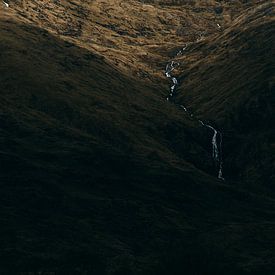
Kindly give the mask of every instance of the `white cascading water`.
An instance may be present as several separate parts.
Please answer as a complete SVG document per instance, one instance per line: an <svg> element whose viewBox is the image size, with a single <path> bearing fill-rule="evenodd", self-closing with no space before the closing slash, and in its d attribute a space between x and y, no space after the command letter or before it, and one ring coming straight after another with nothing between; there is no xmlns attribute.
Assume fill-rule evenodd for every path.
<svg viewBox="0 0 275 275"><path fill-rule="evenodd" d="M215 163L218 167L219 169L218 174L218 178L222 180L224 180L223 175L223 170L222 149L222 134L218 131L212 126L203 122L202 120L198 120L202 126L212 130L213 132L212 141L212 157ZM166 99L169 101L175 96L176 89L179 83L178 82L177 78L171 74L174 70L179 64L174 61L171 61L166 65L165 74L167 78L171 79L170 93L169 94ZM187 108L183 105L179 105L179 107L183 109L189 116L193 118L194 117L192 113L188 112ZM188 44L187 44L178 52L176 56L182 55L183 53L187 48L190 43ZM220 141L218 146L218 135ZM200 41L202 37L200 35Z"/></svg>
<svg viewBox="0 0 275 275"><path fill-rule="evenodd" d="M170 87L170 92L167 98L168 102L169 100L169 99L173 97L174 95L175 90L178 84L178 82L176 78L172 76L171 75L172 71L176 68L174 67L180 64L173 62L175 61L172 61L168 63L166 67L165 73L166 77L171 79L172 81L172 85Z"/></svg>
<svg viewBox="0 0 275 275"><path fill-rule="evenodd" d="M213 127L211 125L205 124L202 122L204 126L212 130L213 130L214 133L212 139L212 155L213 159L217 164L219 168L218 177L220 179L225 179L223 178L222 167L222 146L222 134L219 132ZM218 147L217 138L218 134L220 138L220 142Z"/></svg>
<svg viewBox="0 0 275 275"><path fill-rule="evenodd" d="M7 2L3 1L2 1L6 8L7 7L8 9L9 5Z"/></svg>

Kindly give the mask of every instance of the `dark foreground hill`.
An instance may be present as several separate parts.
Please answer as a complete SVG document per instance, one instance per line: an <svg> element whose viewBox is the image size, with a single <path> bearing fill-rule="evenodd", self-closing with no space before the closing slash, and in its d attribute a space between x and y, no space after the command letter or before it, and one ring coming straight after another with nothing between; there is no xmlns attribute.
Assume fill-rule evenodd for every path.
<svg viewBox="0 0 275 275"><path fill-rule="evenodd" d="M216 179L211 157L210 138L203 128L174 105L164 101L167 92L162 84L142 80L117 69L109 59L76 43L70 42L27 21L19 20L11 14L1 14L0 19L0 107L0 181L1 187L0 274L27 274L31 272L51 272L55 274L245 274L274 274L275 222L275 206L274 193L262 186L253 189L243 183L240 179L223 181ZM265 50L257 52L256 66L269 66L272 39L269 27L263 28L263 22L257 22L258 30L253 37L254 41L261 44L262 35L266 39ZM227 111L217 119L206 112L206 118L226 127L235 134L240 130L227 119ZM236 75L231 76L239 86L238 76L246 69L246 59L239 64L229 55L226 66L236 66ZM250 130L267 136L268 122ZM197 69L196 79L189 82L201 83L204 72ZM229 32L216 41L228 40L234 30L233 25ZM258 82L269 80L269 73L260 76ZM268 108L261 109L271 122L271 114ZM204 107L194 101L200 115ZM209 96L214 85L209 79ZM227 91L228 99L234 101L234 96ZM217 83L217 95L222 84ZM243 40L235 42L241 47Z"/></svg>

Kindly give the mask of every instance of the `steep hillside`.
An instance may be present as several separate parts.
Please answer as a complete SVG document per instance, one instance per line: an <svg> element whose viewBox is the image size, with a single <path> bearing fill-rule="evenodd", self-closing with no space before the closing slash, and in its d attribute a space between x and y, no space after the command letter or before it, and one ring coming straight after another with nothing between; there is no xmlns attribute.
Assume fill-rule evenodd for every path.
<svg viewBox="0 0 275 275"><path fill-rule="evenodd" d="M275 26L274 13L274 4L265 4L249 11L237 18L229 28L222 34L213 39L207 39L196 46L190 46L183 57L178 59L182 67L177 70L183 73L181 77L181 87L178 92L178 101L186 106L199 117L213 122L224 134L225 149L224 153L226 169L229 176L247 181L254 184L259 182L273 188L274 176L274 116L275 99L274 94L274 39L274 30ZM200 60L194 63L193 59Z"/></svg>
<svg viewBox="0 0 275 275"><path fill-rule="evenodd" d="M132 0L128 1L114 0L108 1L100 0L86 1L74 0L69 1L31 0L12 0L9 7L18 14L21 20L27 21L51 32L66 40L72 41L81 47L97 52L102 55L119 69L140 78L145 78L159 82L159 78L163 77L162 71L169 54L169 49L176 46L181 47L182 43L188 41L194 41L199 38L211 35L221 31L216 24L220 24L224 29L242 11L249 7L265 1L261 0L247 1L234 1L234 5L231 1L208 1L203 0L197 1L140 1Z"/></svg>
<svg viewBox="0 0 275 275"><path fill-rule="evenodd" d="M269 69L272 65L273 32L272 5L262 6L247 13L246 7L257 7L261 1L198 1L64 1L14 0L0 7L0 180L1 189L0 210L0 274L106 274L110 275L231 274L274 274L274 258L275 200L273 191L262 185L262 175L271 180L272 167L266 166L266 175L245 151L253 141L260 143L260 137L269 140L253 152L265 166L271 156L269 149L274 117L272 111L272 76ZM209 121L224 133L224 160L226 182L218 179L212 157L212 133L201 126L195 117ZM173 73L179 75L180 83L175 100L165 101L170 85L164 74L165 65L186 42L192 42L186 50L186 56L177 56L181 65ZM255 115L251 110L257 102L261 111L257 125L246 125ZM190 117L177 103L186 105L196 116ZM232 71L230 82L223 81L229 77L226 70ZM239 74L248 75L240 81ZM249 171L242 177L239 171ZM232 81L236 90L230 89ZM247 104L243 113L243 101ZM248 76L254 77L252 84Z"/></svg>

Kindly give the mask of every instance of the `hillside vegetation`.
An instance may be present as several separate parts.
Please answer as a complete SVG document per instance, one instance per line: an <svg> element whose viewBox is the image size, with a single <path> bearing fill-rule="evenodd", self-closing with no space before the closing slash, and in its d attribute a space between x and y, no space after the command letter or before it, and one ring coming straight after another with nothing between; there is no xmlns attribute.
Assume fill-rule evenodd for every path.
<svg viewBox="0 0 275 275"><path fill-rule="evenodd" d="M233 274L273 274L275 258L275 202L273 182L274 116L274 80L273 71L274 35L273 4L260 5L263 1L84 1L74 0L67 1L9 0L10 7L0 6L0 183L1 187L0 274L104 274L108 275ZM216 178L216 168L212 158L212 133L201 126L196 117L210 122L224 134L224 148L225 182ZM170 86L164 75L165 66L188 41L189 45L184 55L176 58L180 64L174 72L181 81L174 102L165 101ZM177 104L183 104L194 113L194 117L189 116Z"/></svg>
<svg viewBox="0 0 275 275"><path fill-rule="evenodd" d="M190 108L197 116L215 123L224 134L225 142L225 159L227 174L246 181L251 185L260 183L273 188L274 176L274 120L275 116L274 111L275 104L274 91L274 39L274 31L275 26L274 13L274 5L270 3L248 10L245 14L238 17L231 26L225 30L223 34L202 42L196 47L190 48L190 52L180 60L182 67L179 71L183 72L181 77L182 81L178 97L179 102ZM191 62L196 58L198 62Z"/></svg>

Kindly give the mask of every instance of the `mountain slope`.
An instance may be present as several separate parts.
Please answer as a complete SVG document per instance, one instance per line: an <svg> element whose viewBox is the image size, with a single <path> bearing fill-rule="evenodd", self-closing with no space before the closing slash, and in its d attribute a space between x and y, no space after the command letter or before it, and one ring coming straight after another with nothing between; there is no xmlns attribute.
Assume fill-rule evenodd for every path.
<svg viewBox="0 0 275 275"><path fill-rule="evenodd" d="M204 40L197 48L193 47L185 58L192 60L195 56L202 55L197 63L182 62L182 68L178 69L183 71L182 82L178 97L179 102L186 105L199 117L214 122L224 134L225 153L225 164L228 175L255 184L261 183L271 187L274 180L274 113L275 102L274 93L274 30L275 25L274 16L274 4L261 5L256 9L252 9L241 16L221 35L213 39Z"/></svg>
<svg viewBox="0 0 275 275"><path fill-rule="evenodd" d="M53 31L52 26L63 26L58 22L46 27L43 18L32 20L19 16L18 12L27 12L36 18L33 8L27 9L27 1L14 1L19 5L0 14L0 65L0 142L1 226L0 232L1 274L43 273L70 274L181 274L257 274L261 273L274 274L274 194L252 189L239 182L228 180L224 182L216 179L212 162L210 137L200 125L174 105L165 101L167 88L162 79L152 74L152 82L142 79L130 71L115 66L113 54L104 56L103 52L85 46L83 41L75 39L73 34L66 36ZM163 44L160 48L169 56L176 45ZM87 1L81 6L73 5L74 1L67 2L79 10L89 6ZM195 103L199 113L204 107ZM48 2L66 4L64 0ZM212 119L209 113L205 113L207 118ZM142 61L139 66L146 67Z"/></svg>
<svg viewBox="0 0 275 275"><path fill-rule="evenodd" d="M69 1L29 0L13 0L10 6L19 18L49 31L84 48L94 51L104 56L110 62L116 65L118 69L139 78L145 78L149 80L159 82L166 61L169 54L169 48L180 47L186 41L195 40L201 36L208 36L220 32L217 26L218 22L224 28L229 25L237 15L248 7L254 6L265 0L241 1L211 1L207 0L191 1L140 1L132 0L128 1L114 0L109 1L101 0L86 1L74 0Z"/></svg>

